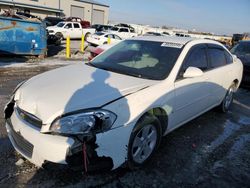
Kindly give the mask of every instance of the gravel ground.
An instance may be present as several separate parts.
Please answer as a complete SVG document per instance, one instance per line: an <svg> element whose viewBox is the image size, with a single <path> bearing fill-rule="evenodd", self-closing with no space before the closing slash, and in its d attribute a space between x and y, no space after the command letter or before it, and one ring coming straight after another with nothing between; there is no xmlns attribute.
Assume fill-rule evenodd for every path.
<svg viewBox="0 0 250 188"><path fill-rule="evenodd" d="M32 66L0 66L0 170L0 187L53 187L57 186L78 187L180 187L242 187L250 187L250 90L240 89L237 93L231 110L226 114L222 114L212 110L185 125L166 136L163 140L159 149L150 162L140 169L135 171L130 171L121 168L111 172L87 175L83 176L80 172L62 171L50 171L36 168L26 160L21 166L15 164L20 158L11 145L6 132L2 110L9 97L10 93L18 83L42 72L62 66L70 62L54 65L49 64Z"/></svg>

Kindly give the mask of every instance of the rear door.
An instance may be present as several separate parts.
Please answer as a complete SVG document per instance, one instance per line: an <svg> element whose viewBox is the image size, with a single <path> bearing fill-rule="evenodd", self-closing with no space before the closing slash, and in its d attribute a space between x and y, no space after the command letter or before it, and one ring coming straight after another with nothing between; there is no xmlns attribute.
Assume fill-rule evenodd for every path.
<svg viewBox="0 0 250 188"><path fill-rule="evenodd" d="M74 38L81 38L82 34L82 29L80 23L73 23L73 33L72 34Z"/></svg>
<svg viewBox="0 0 250 188"><path fill-rule="evenodd" d="M210 105L214 105L220 103L223 99L228 89L232 83L232 80L228 79L231 77L230 75L232 71L232 66L229 65L233 62L233 60L230 54L222 47L218 45L212 44L208 44L208 55L209 59L210 69L208 72L208 75L210 79L211 95Z"/></svg>
<svg viewBox="0 0 250 188"><path fill-rule="evenodd" d="M201 44L195 46L191 48L185 59L175 82L175 103L173 121L170 125L179 125L198 115L204 111L208 108L208 101L210 97L209 79L207 74L208 68L208 62L206 50L206 45ZM195 67L201 69L204 73L203 75L198 77L192 78L184 78L183 76L184 72L190 67ZM170 127L170 129L172 128L174 127Z"/></svg>

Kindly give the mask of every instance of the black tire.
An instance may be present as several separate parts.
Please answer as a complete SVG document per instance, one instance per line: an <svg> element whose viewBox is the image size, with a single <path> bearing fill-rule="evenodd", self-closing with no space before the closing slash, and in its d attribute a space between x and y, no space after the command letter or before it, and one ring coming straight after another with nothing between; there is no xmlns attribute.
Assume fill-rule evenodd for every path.
<svg viewBox="0 0 250 188"><path fill-rule="evenodd" d="M228 112L228 111L230 108L233 101L235 89L236 88L235 84L232 84L227 91L227 92L222 102L219 106L219 110L224 113Z"/></svg>
<svg viewBox="0 0 250 188"><path fill-rule="evenodd" d="M54 35L60 40L64 39L63 38L63 34L59 32L58 32Z"/></svg>
<svg viewBox="0 0 250 188"><path fill-rule="evenodd" d="M86 33L84 39L86 42L87 40L87 39L90 35L90 33Z"/></svg>
<svg viewBox="0 0 250 188"><path fill-rule="evenodd" d="M140 167L144 164L148 162L151 158L160 144L162 136L162 130L161 125L159 119L155 116L154 115L146 114L138 121L134 129L131 134L129 143L128 148L128 153L127 160L128 158L127 164L128 168L132 170L136 169ZM143 133L142 131L146 128L147 128L148 125L152 126L152 128L155 132L156 131L157 138L156 139L155 144L150 154L146 157L139 162L135 159L134 154L138 151L134 151L135 149L134 145L136 137L138 140L138 136ZM142 142L149 147L149 145L152 143L147 143L147 142L146 138L144 143L144 139ZM143 150L145 149L140 149Z"/></svg>

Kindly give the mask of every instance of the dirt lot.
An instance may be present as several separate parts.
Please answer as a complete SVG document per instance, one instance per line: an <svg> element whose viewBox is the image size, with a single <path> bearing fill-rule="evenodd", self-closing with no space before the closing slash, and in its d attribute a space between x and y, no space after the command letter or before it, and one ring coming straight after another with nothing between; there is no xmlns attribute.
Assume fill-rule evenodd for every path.
<svg viewBox="0 0 250 188"><path fill-rule="evenodd" d="M197 187L250 187L250 90L241 89L237 92L234 103L229 113L225 114L218 113L214 110L210 111L168 135L163 140L159 149L153 159L141 169L132 172L122 168L112 172L103 173L84 176L80 173L68 171L50 171L38 169L26 161L20 166L14 165L20 157L16 153L11 145L6 133L2 111L10 93L18 83L35 75L57 67L59 66L33 66L0 68L0 155L0 186L15 187L29 186L42 187L62 186L87 187Z"/></svg>

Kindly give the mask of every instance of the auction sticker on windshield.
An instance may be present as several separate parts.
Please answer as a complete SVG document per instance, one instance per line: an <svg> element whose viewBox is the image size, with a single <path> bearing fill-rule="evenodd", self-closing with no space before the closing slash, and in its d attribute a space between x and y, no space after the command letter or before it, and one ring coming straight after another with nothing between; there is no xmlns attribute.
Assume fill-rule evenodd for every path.
<svg viewBox="0 0 250 188"><path fill-rule="evenodd" d="M182 48L183 45L178 43L166 42L164 42L164 44L163 42L161 46L164 47L169 47L178 48Z"/></svg>

